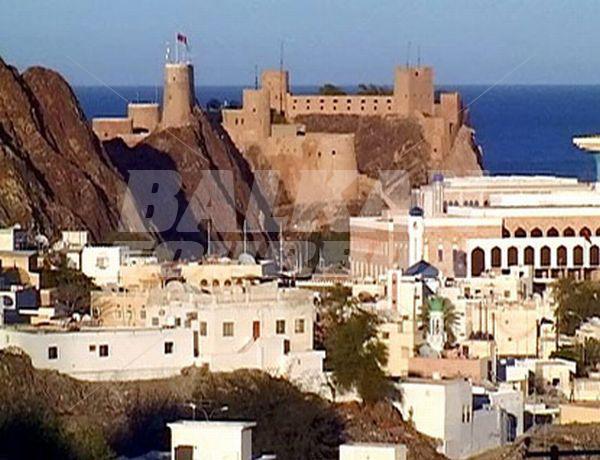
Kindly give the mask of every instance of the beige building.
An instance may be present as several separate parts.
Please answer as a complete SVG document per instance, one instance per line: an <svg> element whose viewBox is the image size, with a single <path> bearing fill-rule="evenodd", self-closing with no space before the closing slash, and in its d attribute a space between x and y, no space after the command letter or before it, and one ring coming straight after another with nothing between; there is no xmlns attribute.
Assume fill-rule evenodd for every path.
<svg viewBox="0 0 600 460"><path fill-rule="evenodd" d="M212 371L229 371L241 368L255 368L300 379L313 377L311 373L320 374L325 353L313 350L315 310L312 292L300 289L279 289L275 283L255 284L246 281L243 286L237 285L211 292L173 280L163 288L144 290L105 290L93 293L92 298L93 317L104 327L191 328L193 332L194 356L198 365L207 365Z"/></svg>
<svg viewBox="0 0 600 460"><path fill-rule="evenodd" d="M102 141L107 141L120 137L128 146L134 146L156 130L170 127L175 128L187 125L193 120L193 109L196 103L194 85L194 72L192 64L187 61L179 60L174 62L165 62L164 73L163 100L162 112L158 102L129 102L127 106L127 117L97 117L92 119L92 128L97 137Z"/></svg>
<svg viewBox="0 0 600 460"><path fill-rule="evenodd" d="M441 158L449 152L459 129L463 124L463 108L458 93L442 93L436 102L434 95L433 70L429 67L397 67L395 73L393 92L389 95L301 95L291 93L288 71L268 70L262 73L260 88L243 90L243 108L223 110L223 125L236 145L248 158L257 162L261 169L274 169L280 172L295 203L310 203L322 200L326 197L330 200L346 200L356 198L361 190L361 178L358 173L353 134L337 134L318 132L307 133L304 125L295 121L303 115L336 115L402 117L416 116L423 128L423 134L432 148L433 157Z"/></svg>
<svg viewBox="0 0 600 460"><path fill-rule="evenodd" d="M533 266L535 282L546 283L559 276L567 274L583 279L591 277L600 265L600 192L593 185L566 178L525 176L444 178L438 175L432 184L414 190L412 198L414 206L410 209L389 211L378 217L358 217L350 219L350 258L352 274L355 278L376 277L393 268L405 269L422 259L436 266L446 277L476 277L486 272L503 272L514 266Z"/></svg>

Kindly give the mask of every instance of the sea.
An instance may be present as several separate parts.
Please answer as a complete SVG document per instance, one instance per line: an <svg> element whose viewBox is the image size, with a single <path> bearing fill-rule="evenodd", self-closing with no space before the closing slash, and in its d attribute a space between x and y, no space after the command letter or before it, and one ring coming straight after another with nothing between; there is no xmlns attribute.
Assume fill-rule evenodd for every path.
<svg viewBox="0 0 600 460"><path fill-rule="evenodd" d="M548 174L590 180L594 180L595 168L593 158L572 145L573 135L600 133L600 86L567 86L527 85L507 86L460 85L439 87L438 90L455 90L461 93L464 103L468 108L470 123L475 129L477 142L483 148L483 165L486 172L493 175L506 174ZM161 101L159 88L147 86L133 87L102 87L86 86L74 88L87 118L99 116L121 116L125 114L128 101ZM239 104L241 100L242 86L201 86L196 88L197 99L203 107L212 100L230 104ZM315 93L318 87L304 86L292 88L292 92L299 94Z"/></svg>

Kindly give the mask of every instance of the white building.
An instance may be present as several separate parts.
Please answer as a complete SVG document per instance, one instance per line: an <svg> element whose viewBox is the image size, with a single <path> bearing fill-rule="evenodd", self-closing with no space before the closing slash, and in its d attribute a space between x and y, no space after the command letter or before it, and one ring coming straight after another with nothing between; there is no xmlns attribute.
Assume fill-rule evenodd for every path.
<svg viewBox="0 0 600 460"><path fill-rule="evenodd" d="M171 432L171 448L170 459L178 460L275 460L277 456L270 454L264 454L257 458L252 456L252 430L257 423L244 421L196 421L184 420L167 424ZM357 443L340 445L339 460L407 460L407 447L399 444Z"/></svg>
<svg viewBox="0 0 600 460"><path fill-rule="evenodd" d="M257 425L252 422L208 421L190 421L186 420L167 424L171 431L171 458L175 460L224 460L228 459L245 460L252 460L252 428Z"/></svg>
<svg viewBox="0 0 600 460"><path fill-rule="evenodd" d="M312 292L300 289L279 289L275 283L239 286L231 286L218 292L208 292L188 284L173 280L166 287L140 291L107 290L93 293L92 304L94 315L103 325L114 327L190 327L193 332L195 358L199 364L206 365L213 371L229 371L241 368L261 369L273 373L296 377L305 376L314 372L321 373L324 352L313 350L315 310Z"/></svg>
<svg viewBox="0 0 600 460"><path fill-rule="evenodd" d="M377 217L356 217L350 219L350 258L352 274L355 278L376 277L393 268L405 269L420 259L437 266L444 275L452 277L476 277L487 271L502 271L514 266L533 266L536 282L546 283L567 273L582 278L587 277L600 268L600 188L573 179L554 177L506 176L478 177L435 178L433 183L414 190L412 208L390 210Z"/></svg>
<svg viewBox="0 0 600 460"><path fill-rule="evenodd" d="M81 270L85 275L89 277L99 286L118 285L120 281L119 273L120 265L124 262L125 256L126 248L118 246L87 246L83 248L81 255Z"/></svg>
<svg viewBox="0 0 600 460"><path fill-rule="evenodd" d="M453 459L466 458L479 452L505 444L510 438L509 428L510 421L505 410L497 406L487 405L475 408L471 384L464 380L440 380L410 379L397 384L402 394L400 402L396 403L405 420L412 422L417 430L438 440L439 444L438 451Z"/></svg>
<svg viewBox="0 0 600 460"><path fill-rule="evenodd" d="M177 375L184 368L194 364L193 341L191 329L169 329L165 328L143 329L102 329L94 328L71 331L60 329L25 327L21 328L7 327L0 329L0 349L14 347L22 350L30 356L34 367L42 369L52 369L82 380L130 380L159 378Z"/></svg>
<svg viewBox="0 0 600 460"><path fill-rule="evenodd" d="M27 237L26 231L17 224L11 227L5 228L0 228L0 251L17 251L21 250L26 249Z"/></svg>

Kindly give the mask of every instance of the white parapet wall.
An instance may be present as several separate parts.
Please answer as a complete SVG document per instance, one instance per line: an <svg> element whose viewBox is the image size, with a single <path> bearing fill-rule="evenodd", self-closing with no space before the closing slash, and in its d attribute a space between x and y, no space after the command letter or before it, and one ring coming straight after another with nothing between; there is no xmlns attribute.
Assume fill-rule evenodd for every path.
<svg viewBox="0 0 600 460"><path fill-rule="evenodd" d="M194 362L193 349L193 337L191 329L180 328L176 329L159 328L149 329L91 329L78 331L22 329L0 328L0 349L12 347L23 351L30 356L33 366L42 369L52 369L79 379L92 381L111 380L129 380L159 378L176 375L185 367L191 366Z"/></svg>
<svg viewBox="0 0 600 460"><path fill-rule="evenodd" d="M406 460L407 456L407 449L405 445L397 444L358 443L354 444L344 444L340 446L339 460Z"/></svg>

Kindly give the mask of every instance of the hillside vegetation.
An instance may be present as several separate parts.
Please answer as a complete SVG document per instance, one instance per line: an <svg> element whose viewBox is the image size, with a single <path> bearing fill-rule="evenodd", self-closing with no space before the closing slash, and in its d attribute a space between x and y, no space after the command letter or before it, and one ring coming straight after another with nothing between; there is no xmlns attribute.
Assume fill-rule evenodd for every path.
<svg viewBox="0 0 600 460"><path fill-rule="evenodd" d="M207 412L227 404L229 411L212 418L255 420L258 424L253 433L255 453L273 453L285 460L337 459L339 443L351 441L399 442L408 444L411 459L432 459L445 458L436 453L433 441L419 434L401 419L400 415L387 402L367 407L355 403L334 405L314 395L305 394L285 380L273 378L257 371L242 371L214 374L194 367L173 378L149 381L92 383L79 381L52 371L35 370L27 356L13 350L0 352L0 440L0 458L57 459L107 459L122 455L132 457L154 450L169 450L169 433L165 423L182 418L191 418L190 402L207 404ZM197 411L197 418L204 418L203 414Z"/></svg>

